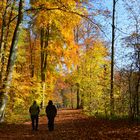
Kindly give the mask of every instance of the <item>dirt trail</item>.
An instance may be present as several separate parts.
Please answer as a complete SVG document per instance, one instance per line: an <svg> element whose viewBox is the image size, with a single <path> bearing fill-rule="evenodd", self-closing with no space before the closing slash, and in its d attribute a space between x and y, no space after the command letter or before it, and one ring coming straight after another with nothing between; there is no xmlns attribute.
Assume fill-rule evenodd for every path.
<svg viewBox="0 0 140 140"><path fill-rule="evenodd" d="M31 122L27 122L23 124L8 124L0 127L0 140L52 140L140 140L140 125L131 124L124 121L113 121L113 122L105 120L101 120L93 118L89 118L82 114L80 110L60 110L55 120L55 130L52 132L48 131L47 126L47 121L45 116L40 118L39 121L39 130L37 131L32 131L31 128Z"/></svg>

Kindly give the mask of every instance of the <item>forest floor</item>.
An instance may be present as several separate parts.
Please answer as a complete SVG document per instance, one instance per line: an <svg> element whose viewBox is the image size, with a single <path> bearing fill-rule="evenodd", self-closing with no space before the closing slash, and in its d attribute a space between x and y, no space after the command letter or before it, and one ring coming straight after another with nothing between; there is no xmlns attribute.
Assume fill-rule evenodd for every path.
<svg viewBox="0 0 140 140"><path fill-rule="evenodd" d="M27 122L22 124L4 124L0 126L0 140L52 140L140 140L140 124L134 124L136 123L131 124L128 122L123 120L123 121L119 120L113 121L106 120L93 118L94 117L88 117L82 114L81 110L59 110L57 116L55 120L55 130L51 132L47 130L47 120L45 116L39 118L39 130L37 131L32 131L31 128L31 122Z"/></svg>

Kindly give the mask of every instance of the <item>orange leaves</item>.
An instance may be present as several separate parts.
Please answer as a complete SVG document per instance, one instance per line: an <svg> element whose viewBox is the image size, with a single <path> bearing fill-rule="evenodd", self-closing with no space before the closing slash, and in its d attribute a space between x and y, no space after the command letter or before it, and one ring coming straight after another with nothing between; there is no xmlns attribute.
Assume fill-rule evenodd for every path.
<svg viewBox="0 0 140 140"><path fill-rule="evenodd" d="M49 55L48 58L53 64L57 65L57 63L61 65L61 63L67 63L65 64L69 67L71 67L71 65L78 62L77 58L77 52L78 46L75 45L74 38L74 31L73 33L74 28L78 25L81 19L78 15L74 14L73 12L75 9L75 12L80 12L76 6L76 2L72 0L68 1L64 0L60 2L46 1L38 1L38 2L33 4L34 7L38 7L42 6L42 9L40 9L36 16L34 23L34 25L37 29L39 32L40 28L42 28L46 29L47 26L49 26L49 35L50 39L47 48L48 49L43 51L47 51ZM48 8L51 9L56 8L58 7L58 9L56 10L47 10ZM60 7L62 8L59 9L59 6Z"/></svg>
<svg viewBox="0 0 140 140"><path fill-rule="evenodd" d="M104 57L108 56L107 55L107 47L106 49L102 42L98 41L95 41L93 45L94 52L98 53L95 55L99 56L97 55L102 55Z"/></svg>
<svg viewBox="0 0 140 140"><path fill-rule="evenodd" d="M48 51L51 56L62 57L63 55L63 53L62 42L58 41L54 41L56 42L51 42L48 48Z"/></svg>
<svg viewBox="0 0 140 140"><path fill-rule="evenodd" d="M46 11L42 11L37 15L39 16L35 19L35 23L38 27L43 28L41 27L46 27L49 22L49 18L48 13L44 12ZM45 20L44 21L44 19L45 19Z"/></svg>
<svg viewBox="0 0 140 140"><path fill-rule="evenodd" d="M68 69L69 69L78 64L79 55L78 54L78 49L79 49L77 45L73 44L72 44L66 48L64 52L64 61L66 64Z"/></svg>
<svg viewBox="0 0 140 140"><path fill-rule="evenodd" d="M62 71L65 70L71 70L78 62L78 52L79 46L75 44L74 35L74 29L79 23L81 19L81 17L76 13L81 13L82 11L81 9L74 0L63 0L59 1L53 0L31 0L31 8L36 9L38 9L32 11L31 15L33 15L33 25L31 30L33 31L33 37L31 32L31 38L37 37L36 38L36 42L35 46L36 50L31 50L36 54L31 56L33 60L31 60L34 65L34 70L35 76L40 76L40 61L46 63L43 63L45 67L43 73L44 71L45 78L44 78L47 85L52 87L47 89L51 89L51 92L56 79L57 77L58 79L58 74L61 75Z"/></svg>
<svg viewBox="0 0 140 140"><path fill-rule="evenodd" d="M66 0L59 2L39 0L40 1L31 2L33 8L39 9L36 16L35 21L38 27L45 27L48 23L51 24L55 24L60 30L63 35L64 35L69 32L70 28L71 29L79 23L80 19L80 17L73 13L79 12L81 12L77 10L79 9L79 10L81 9L76 6L76 2L72 0L66 1ZM65 34L63 31L65 30Z"/></svg>
<svg viewBox="0 0 140 140"><path fill-rule="evenodd" d="M55 5L50 1L42 0L40 0L36 2L31 2L32 6L32 8L39 9L36 16L35 17L34 24L36 24L36 26L40 28L45 27L50 23L51 23L52 19L50 18L52 18L52 14L51 10L47 10L50 9L52 9L57 6Z"/></svg>

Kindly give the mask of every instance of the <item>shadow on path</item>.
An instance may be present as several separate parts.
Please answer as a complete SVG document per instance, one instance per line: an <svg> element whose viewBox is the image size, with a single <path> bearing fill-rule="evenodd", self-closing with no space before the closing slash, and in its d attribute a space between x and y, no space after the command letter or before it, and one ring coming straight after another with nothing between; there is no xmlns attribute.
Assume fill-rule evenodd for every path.
<svg viewBox="0 0 140 140"><path fill-rule="evenodd" d="M48 131L47 126L47 121L45 116L40 118L39 125L39 130L37 131L32 131L31 128L31 122L27 122L23 124L4 124L0 126L0 140L93 140L140 140L140 126L131 125L131 126L126 122L122 122L120 121L114 122L96 119L94 118L89 118L82 114L80 110L60 110L62 111L58 111L58 114L55 121L55 130L52 132Z"/></svg>

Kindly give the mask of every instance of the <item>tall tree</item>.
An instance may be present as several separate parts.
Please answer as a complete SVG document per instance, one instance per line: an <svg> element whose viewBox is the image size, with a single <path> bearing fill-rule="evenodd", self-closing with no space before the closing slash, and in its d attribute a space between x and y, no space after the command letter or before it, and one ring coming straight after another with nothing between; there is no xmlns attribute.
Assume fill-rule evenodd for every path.
<svg viewBox="0 0 140 140"><path fill-rule="evenodd" d="M112 39L111 54L111 75L110 79L111 77L110 86L110 115L112 116L114 113L114 52L115 38L115 18L116 4L118 0L113 0L113 4L112 19Z"/></svg>
<svg viewBox="0 0 140 140"><path fill-rule="evenodd" d="M1 99L0 97L1 100L0 101L0 121L1 123L4 119L4 112L6 105L7 101L8 91L9 90L12 78L12 76L14 65L16 59L17 47L18 38L20 29L20 26L22 22L23 16L23 6L24 0L20 0L19 2L18 9L18 17L15 29L14 30L12 41L10 49L10 53L9 55L7 67L6 72L6 76L3 86L2 84L2 89L0 95Z"/></svg>
<svg viewBox="0 0 140 140"><path fill-rule="evenodd" d="M68 4L67 1L60 2L62 1L58 1L54 3L53 1L48 1L44 2L40 1L37 4L35 1L31 1L31 8L40 9L40 10L35 17L33 21L34 32L38 33L40 32L40 44L41 50L40 48L41 53L40 57L41 57L40 61L41 61L40 65L41 69L40 70L41 74L42 90L42 96L44 100L44 95L47 79L47 73L51 73L49 69L55 69L55 67L57 67L61 68L61 66L65 63L68 69L70 69L72 63L71 59L75 59L71 57L73 52L74 57L76 55L75 51L76 53L77 46L75 45L74 38L73 30L80 20L80 16L78 15L81 11L81 5L77 6L75 1L71 0ZM73 18L77 19L76 20L72 22Z"/></svg>

